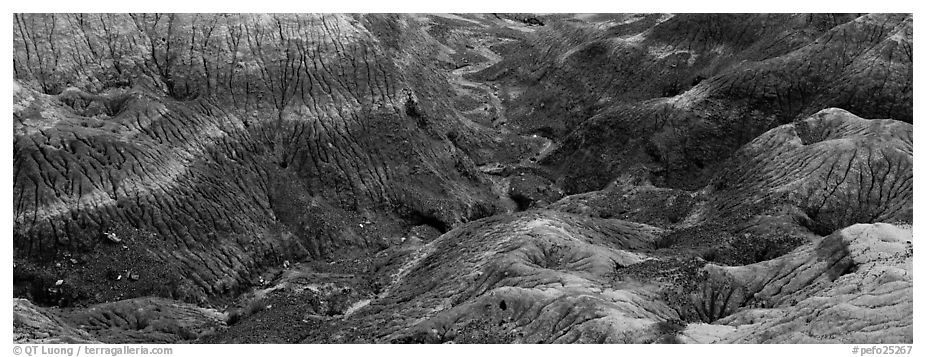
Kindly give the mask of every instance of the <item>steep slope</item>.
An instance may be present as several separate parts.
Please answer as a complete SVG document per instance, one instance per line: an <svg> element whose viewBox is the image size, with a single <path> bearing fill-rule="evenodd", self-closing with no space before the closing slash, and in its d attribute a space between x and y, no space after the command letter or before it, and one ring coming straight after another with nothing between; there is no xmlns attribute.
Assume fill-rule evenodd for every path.
<svg viewBox="0 0 926 357"><path fill-rule="evenodd" d="M708 190L715 197L710 204L718 215L727 214L749 205L793 204L807 215L809 228L824 235L842 227L857 223L890 222L912 222L912 125L894 120L873 120L863 119L841 109L825 109L806 119L771 130L741 148L727 164L727 168L711 181Z"/></svg>
<svg viewBox="0 0 926 357"><path fill-rule="evenodd" d="M75 300L107 301L116 298L154 294L200 300L250 285L262 268L302 257L323 257L383 248L414 225L431 225L442 232L464 221L490 214L495 210L488 182L477 176L473 162L446 138L446 132L461 124L438 89L443 76L409 53L431 51L426 42L413 45L418 24L401 16L307 15L117 15L88 18L81 15L36 15L17 15L16 45L17 75L22 86L14 95L14 244L20 280L33 297L53 304ZM110 269L114 277L140 261L164 268L138 271L142 279L131 287L103 276ZM35 32L42 21L54 21L59 27L46 33L60 46L43 47ZM82 55L116 45L133 56L123 58L117 53L93 63ZM58 60L54 82L42 73L41 57ZM65 286L49 295L49 282L65 279ZM58 91L49 83L77 85ZM89 70L91 82L77 83ZM106 287L100 297L94 286Z"/></svg>

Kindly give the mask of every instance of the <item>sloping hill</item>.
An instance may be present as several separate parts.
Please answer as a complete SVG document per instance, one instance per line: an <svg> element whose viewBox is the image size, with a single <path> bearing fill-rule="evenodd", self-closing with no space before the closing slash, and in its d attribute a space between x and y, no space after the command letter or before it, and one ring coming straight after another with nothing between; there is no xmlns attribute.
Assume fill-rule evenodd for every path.
<svg viewBox="0 0 926 357"><path fill-rule="evenodd" d="M57 21L62 27L50 34L64 45L69 35L82 36L84 42L54 48L61 61L55 75L77 77L89 67L101 73L92 82L55 92L37 66L19 73L21 87L14 95L14 195L15 209L14 248L25 280L67 280L66 290L108 283L102 272L129 268L141 261L164 269L138 272L152 287L135 292L121 290L103 298L78 290L44 297L47 286L31 286L37 299L89 299L96 301L149 294L167 285L159 294L197 300L247 287L262 267L305 257L323 257L385 247L382 236L401 235L414 225L431 225L442 232L467 220L491 214L495 210L489 183L476 175L475 165L444 133L460 125L438 88L443 77L419 60L410 62L411 48L399 48L419 30L402 16L232 16L166 15L153 18L124 15L99 17L77 26L78 14L63 19L52 15L17 15L17 21ZM107 38L122 46L138 42L152 45L128 50L138 62L124 63L114 59L85 64L78 55L112 45ZM17 60L36 61L34 33L18 32ZM103 81L120 73L132 86ZM55 264L65 264L68 269L55 269ZM428 52L427 43L416 48Z"/></svg>
<svg viewBox="0 0 926 357"><path fill-rule="evenodd" d="M561 143L542 163L570 194L600 189L627 170L640 170L639 176L661 186L698 190L738 147L770 129L830 107L839 107L868 118L886 118L912 122L912 17L900 14L839 15L741 14L620 15L552 20L518 44L498 48L506 59L475 76L500 83L509 94L506 101L509 123L517 130L540 133Z"/></svg>

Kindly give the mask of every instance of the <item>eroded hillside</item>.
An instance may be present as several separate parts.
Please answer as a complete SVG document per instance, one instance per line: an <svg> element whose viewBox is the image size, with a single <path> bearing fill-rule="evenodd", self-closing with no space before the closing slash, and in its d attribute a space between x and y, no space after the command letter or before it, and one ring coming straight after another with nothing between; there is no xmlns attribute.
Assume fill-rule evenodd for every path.
<svg viewBox="0 0 926 357"><path fill-rule="evenodd" d="M352 15L16 14L14 20L14 324L16 341L67 342L345 343L349 342L566 343L775 342L911 343L912 330L912 16L897 14L837 15L633 14Z"/></svg>

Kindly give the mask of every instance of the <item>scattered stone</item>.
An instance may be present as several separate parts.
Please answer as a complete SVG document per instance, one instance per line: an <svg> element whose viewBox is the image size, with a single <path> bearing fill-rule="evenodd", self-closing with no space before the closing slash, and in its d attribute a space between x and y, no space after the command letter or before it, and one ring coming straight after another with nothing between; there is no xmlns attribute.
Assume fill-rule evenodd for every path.
<svg viewBox="0 0 926 357"><path fill-rule="evenodd" d="M104 235L105 238L111 242L115 243L119 243L122 242L122 238L121 240L115 233L111 232L105 232Z"/></svg>

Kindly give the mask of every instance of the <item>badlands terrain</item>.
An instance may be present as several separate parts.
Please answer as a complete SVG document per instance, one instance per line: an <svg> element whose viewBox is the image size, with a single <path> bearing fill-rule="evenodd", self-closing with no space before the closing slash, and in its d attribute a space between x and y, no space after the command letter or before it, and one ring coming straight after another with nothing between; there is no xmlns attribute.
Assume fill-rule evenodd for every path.
<svg viewBox="0 0 926 357"><path fill-rule="evenodd" d="M912 343L912 14L295 14L15 14L14 19L13 165L14 343Z"/></svg>

